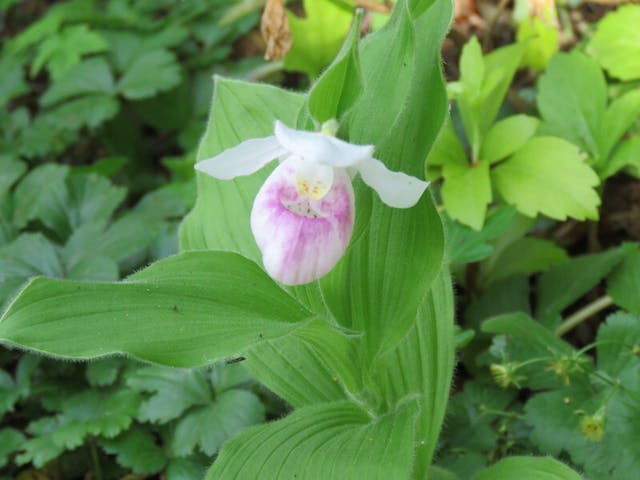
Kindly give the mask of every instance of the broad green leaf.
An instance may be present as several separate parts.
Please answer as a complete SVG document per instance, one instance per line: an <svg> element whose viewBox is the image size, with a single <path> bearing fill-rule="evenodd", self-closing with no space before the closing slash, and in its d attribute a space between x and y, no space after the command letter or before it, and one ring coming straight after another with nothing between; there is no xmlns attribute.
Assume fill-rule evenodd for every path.
<svg viewBox="0 0 640 480"><path fill-rule="evenodd" d="M294 478L302 480L320 479L327 480L350 478L385 479L409 478L412 464L413 418L415 411L412 404L406 405L395 412L373 418L351 402L335 402L300 408L282 420L245 430L225 445L205 479Z"/></svg>
<svg viewBox="0 0 640 480"><path fill-rule="evenodd" d="M330 64L338 52L347 34L353 18L352 10L345 8L330 0L303 0L305 18L300 18L287 11L293 43L290 51L285 55L285 69L305 72L313 77L317 76L324 68Z"/></svg>
<svg viewBox="0 0 640 480"><path fill-rule="evenodd" d="M520 480L582 480L581 476L573 470L562 463L550 457L537 457L516 456L503 459L480 473L473 480L510 480L517 478Z"/></svg>
<svg viewBox="0 0 640 480"><path fill-rule="evenodd" d="M361 50L363 78L367 79L365 89L350 114L348 128L349 140L355 143L376 145L376 155L391 169L419 176L423 173L425 157L444 120L446 105L439 58L439 46L451 14L451 3L439 0L414 20L405 4L399 4L386 26L363 42ZM425 194L417 205L409 209L391 209L374 197L369 225L362 236L356 240L335 269L321 281L325 299L339 322L351 329L365 332L366 358L372 359L376 354L394 346L407 332L414 320L419 305L439 269L443 252L442 226L430 195ZM360 183L356 193L356 204L370 201L372 193ZM414 29L426 34L414 37Z"/></svg>
<svg viewBox="0 0 640 480"><path fill-rule="evenodd" d="M180 82L182 77L180 67L174 54L165 49L157 49L144 54L137 58L127 69L118 82L117 89L126 98L132 100L138 100L156 95L157 93L165 91L177 86Z"/></svg>
<svg viewBox="0 0 640 480"><path fill-rule="evenodd" d="M600 151L603 158L607 157L620 138L640 117L640 88L631 91L614 100L608 107L604 115L601 128L599 131L598 142L600 147Z"/></svg>
<svg viewBox="0 0 640 480"><path fill-rule="evenodd" d="M602 178L607 178L625 167L630 167L630 171L635 172L636 177L640 171L640 137L633 137L628 140L621 142L613 155L604 166L601 172Z"/></svg>
<svg viewBox="0 0 640 480"><path fill-rule="evenodd" d="M107 49L107 43L99 34L90 30L86 24L67 26L59 33L49 36L39 45L37 54L31 66L31 75L35 75L46 65L54 81L61 78L63 74L79 62L83 55L102 52Z"/></svg>
<svg viewBox="0 0 640 480"><path fill-rule="evenodd" d="M146 366L139 369L127 376L126 385L137 392L147 392L153 394L141 403L137 418L144 422L165 423L179 417L189 408L196 405L208 405L212 399L212 391L206 376L204 372L199 370L181 370L155 366Z"/></svg>
<svg viewBox="0 0 640 480"><path fill-rule="evenodd" d="M548 318L559 313L594 287L618 265L628 253L628 247L622 247L601 253L579 256L553 267L541 275L538 282L538 299L536 313L537 318Z"/></svg>
<svg viewBox="0 0 640 480"><path fill-rule="evenodd" d="M392 409L408 398L414 396L419 399L421 410L417 418L414 448L415 455L414 478L423 478L433 456L444 418L448 398L449 398L455 360L454 330L453 326L454 308L451 280L446 267L443 267L421 304L414 325L397 347L376 361L374 372L386 404Z"/></svg>
<svg viewBox="0 0 640 480"><path fill-rule="evenodd" d="M119 283L87 283L40 278L32 281L10 306L0 321L0 338L9 344L68 358L88 359L115 353L126 353L141 359L174 366L189 367L204 365L233 355L254 345L289 333L300 326L299 322L310 318L311 314L279 287L255 264L237 254L222 252L192 252L165 259Z"/></svg>
<svg viewBox="0 0 640 480"><path fill-rule="evenodd" d="M95 387L112 385L115 381L118 375L122 362L120 358L115 357L113 358L108 358L93 362L87 364L86 372L85 373L89 384Z"/></svg>
<svg viewBox="0 0 640 480"><path fill-rule="evenodd" d="M481 162L488 162L492 164L506 158L514 153L526 144L529 139L533 136L540 122L537 118L520 114L508 117L495 123L488 131L482 142L479 155Z"/></svg>
<svg viewBox="0 0 640 480"><path fill-rule="evenodd" d="M429 467L427 478L431 480L460 480L457 475L449 471L439 467L435 466Z"/></svg>
<svg viewBox="0 0 640 480"><path fill-rule="evenodd" d="M489 170L489 163L485 161L474 164L470 164L463 160L456 163L446 163L442 169L444 180L441 190L442 199L447 212L450 217L477 230L481 230L486 214L487 207L492 198Z"/></svg>
<svg viewBox="0 0 640 480"><path fill-rule="evenodd" d="M100 446L107 452L116 455L116 460L119 465L137 474L151 474L160 472L167 462L164 452L155 442L154 436L138 428L129 430L115 438L106 438L99 441Z"/></svg>
<svg viewBox="0 0 640 480"><path fill-rule="evenodd" d="M114 80L109 66L103 57L94 57L82 61L67 71L57 80L52 85L40 98L40 103L43 107L47 107L64 100L81 95L94 94L105 94L109 95L114 93Z"/></svg>
<svg viewBox="0 0 640 480"><path fill-rule="evenodd" d="M593 188L599 184L598 176L586 163L575 146L559 138L553 137L535 137L530 140L510 158L496 167L492 173L496 188L507 202L515 205L519 211L528 216L533 217L540 213L559 220L565 220L568 216L579 220L598 219L599 196Z"/></svg>
<svg viewBox="0 0 640 480"><path fill-rule="evenodd" d="M208 405L192 409L177 422L171 442L171 451L178 456L188 456L197 447L204 453L209 456L216 454L223 444L246 428L264 422L265 409L260 400L254 393L246 390L232 389L218 394L213 402Z"/></svg>
<svg viewBox="0 0 640 480"><path fill-rule="evenodd" d="M19 431L13 428L8 427L0 430L0 469L9 463L9 456L21 448L26 439L24 435Z"/></svg>
<svg viewBox="0 0 640 480"><path fill-rule="evenodd" d="M331 119L338 119L354 104L362 89L362 79L360 73L358 42L362 20L362 12L357 14L342 48L333 62L315 83L309 93L308 106L310 113L319 124Z"/></svg>
<svg viewBox="0 0 640 480"><path fill-rule="evenodd" d="M518 274L530 275L537 272L544 271L553 266L561 263L565 261L569 258L565 251L550 241L533 237L524 237L512 243L498 254L496 258L491 260L489 268L480 270L484 281L488 284L493 282L499 279Z"/></svg>
<svg viewBox="0 0 640 480"><path fill-rule="evenodd" d="M640 78L640 31L636 28L640 21L640 6L636 5L622 6L615 11L608 13L599 23L595 34L589 43L587 49L606 70L612 76L626 81Z"/></svg>
<svg viewBox="0 0 640 480"><path fill-rule="evenodd" d="M8 191L19 178L23 175L27 168L25 163L10 156L0 154L0 198Z"/></svg>
<svg viewBox="0 0 640 480"><path fill-rule="evenodd" d="M576 50L569 53L558 53L551 60L546 71L538 81L537 105L543 119L541 132L561 137L579 146L593 158L598 159L602 154L599 148L598 140L607 102L607 93L604 75L595 61Z"/></svg>
<svg viewBox="0 0 640 480"><path fill-rule="evenodd" d="M249 219L254 198L269 172L268 168L249 176L239 177L229 181L220 181L203 174L197 174L198 195L195 207L183 222L181 229L181 249L217 249L235 251L257 262L262 260L250 230ZM274 121L278 119L291 126L295 125L297 114L304 102L304 96L265 85L257 85L216 77L215 82L215 91L208 125L198 150L197 161L209 158L245 140L267 136L273 133Z"/></svg>
<svg viewBox="0 0 640 480"><path fill-rule="evenodd" d="M42 165L31 170L16 188L14 196L14 222L18 228L25 226L29 221L39 216L41 210L57 197L65 188L64 181L68 172L68 167L51 163Z"/></svg>
<svg viewBox="0 0 640 480"><path fill-rule="evenodd" d="M608 279L608 293L614 300L616 304L621 306L630 312L636 315L640 315L640 250L636 249L625 257L620 264Z"/></svg>

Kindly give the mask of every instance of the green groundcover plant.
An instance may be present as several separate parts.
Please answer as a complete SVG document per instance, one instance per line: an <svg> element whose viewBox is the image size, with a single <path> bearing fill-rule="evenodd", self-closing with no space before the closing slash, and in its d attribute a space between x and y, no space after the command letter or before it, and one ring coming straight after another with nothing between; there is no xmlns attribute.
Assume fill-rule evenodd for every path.
<svg viewBox="0 0 640 480"><path fill-rule="evenodd" d="M215 75L209 120L196 152L194 136L201 123L197 108L171 119L162 113L167 104L192 104L198 68L230 53L217 44L256 23L254 12L234 23L204 0L155 18L146 2L109 2L107 8L82 0L60 4L9 43L0 67L13 74L0 92L5 103L25 91L19 72L28 65L31 76L46 70L50 81L35 118L19 107L8 115L0 174L1 342L32 353L2 352L0 378L0 414L21 408L28 417L0 427L0 465L30 465L39 470L56 459L70 478L91 470L96 478L119 478L129 471L142 476L160 473L170 479L333 478L523 480L628 479L640 470L637 438L640 433L640 248L632 242L577 251L556 241L556 221L598 220L604 183L621 171L637 176L640 102L637 65L618 66L615 30L629 28L640 7L626 6L604 17L587 43L552 57L536 83L535 101L523 112L504 101L517 69L531 62L526 40L485 53L474 37L462 49L459 81L445 85L439 52L453 14L450 0L399 0L385 25L361 39L362 15L347 2L328 1L327 11L305 1L308 18L289 16L296 45L284 60L284 68L307 72L313 80L305 93ZM165 160L173 179L168 186L151 189L129 208L120 208L128 192L109 180L149 147L144 125L175 135L183 154ZM46 154L63 155L88 131L115 154L91 168L39 162ZM609 314L594 337L579 344L560 338L603 310ZM158 182L144 162L129 168L153 188ZM129 125L139 149L134 154L118 142ZM453 386L456 349L461 368L472 378ZM214 35L204 27L214 19L232 25ZM27 136L35 132L49 142L36 152ZM61 108L69 110L70 123L59 122ZM334 36L313 35L334 24ZM91 363L49 361L40 355ZM198 196L193 198L193 157ZM630 51L640 50L632 31ZM189 63L177 59L194 52Z"/></svg>

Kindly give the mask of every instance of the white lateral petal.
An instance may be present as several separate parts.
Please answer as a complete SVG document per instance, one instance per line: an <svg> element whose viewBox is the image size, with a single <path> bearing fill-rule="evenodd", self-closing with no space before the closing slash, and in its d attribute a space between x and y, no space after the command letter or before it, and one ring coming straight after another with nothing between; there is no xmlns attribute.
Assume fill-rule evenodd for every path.
<svg viewBox="0 0 640 480"><path fill-rule="evenodd" d="M364 182L376 191L383 202L392 207L399 208L406 208L411 207L416 204L427 187L429 183L401 172L396 172L388 170L383 162L376 159L372 159L356 166Z"/></svg>
<svg viewBox="0 0 640 480"><path fill-rule="evenodd" d="M248 175L253 173L260 169L271 161L284 155L286 151L280 144L274 135L267 137L247 140L234 147L228 149L219 154L214 157L196 163L195 169L218 179L228 180L240 176Z"/></svg>
<svg viewBox="0 0 640 480"><path fill-rule="evenodd" d="M372 158L374 147L370 145L355 145L330 136L318 133L291 129L278 120L275 124L275 135L282 146L292 153L310 162L320 163L339 168L351 167Z"/></svg>

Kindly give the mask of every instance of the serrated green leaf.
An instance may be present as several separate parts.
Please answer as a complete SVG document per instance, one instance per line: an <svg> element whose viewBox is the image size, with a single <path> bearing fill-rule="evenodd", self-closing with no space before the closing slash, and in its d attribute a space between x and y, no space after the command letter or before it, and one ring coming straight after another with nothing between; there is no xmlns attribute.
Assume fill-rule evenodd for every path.
<svg viewBox="0 0 640 480"><path fill-rule="evenodd" d="M636 351L640 345L640 322L638 318L623 312L619 312L608 317L605 323L599 328L596 340L598 356L598 367L614 378L628 371L632 372L637 369L640 364L640 357Z"/></svg>
<svg viewBox="0 0 640 480"><path fill-rule="evenodd" d="M174 87L180 83L182 76L180 66L176 60L175 55L166 49L158 49L144 54L137 58L127 69L117 85L117 89L126 99L137 100L150 97L160 92L166 91Z"/></svg>
<svg viewBox="0 0 640 480"><path fill-rule="evenodd" d="M107 44L103 38L97 33L90 30L86 24L76 25L66 27L59 33L49 36L39 45L37 54L31 66L31 74L34 76L46 65L53 79L57 81L65 72L78 63L83 55L87 54L103 52L107 49Z"/></svg>
<svg viewBox="0 0 640 480"><path fill-rule="evenodd" d="M118 101L110 95L98 94L92 94L63 103L51 110L47 111L44 118L51 125L55 125L59 129L77 130L83 127L96 128L101 125L106 121L115 117L120 108Z"/></svg>
<svg viewBox="0 0 640 480"><path fill-rule="evenodd" d="M557 137L535 137L530 140L510 158L496 167L492 173L495 186L507 202L515 205L520 212L531 217L541 213L555 219L562 220L571 217L581 220L598 218L599 197L594 188L599 182L599 178L586 163L575 146Z"/></svg>
<svg viewBox="0 0 640 480"><path fill-rule="evenodd" d="M65 187L64 182L68 172L68 166L52 164L45 164L31 170L16 188L14 195L14 222L18 228L25 226L31 220L37 217L42 209L55 199Z"/></svg>
<svg viewBox="0 0 640 480"><path fill-rule="evenodd" d="M314 316L278 286L255 264L236 254L224 252L190 252L163 260L119 283L86 283L40 278L32 281L11 305L0 320L0 337L10 344L69 358L92 358L120 352L158 363L181 367L198 366L223 359L264 341L277 338L300 327L299 323ZM103 327L96 329L96 321ZM252 288L247 290L248 281Z"/></svg>
<svg viewBox="0 0 640 480"><path fill-rule="evenodd" d="M214 402L209 405L193 409L180 419L176 425L171 444L171 451L178 456L188 456L197 446L206 455L211 456L219 450L224 443L246 428L264 421L265 411L264 407L257 396L250 391L235 389L217 394Z"/></svg>
<svg viewBox="0 0 640 480"><path fill-rule="evenodd" d="M225 445L205 479L230 478L297 478L301 480L321 479L326 480L350 478L385 479L396 478L408 478L411 472L413 433L412 423L415 410L410 404L395 412L372 419L351 402L337 402L300 408L284 419L265 425L247 429Z"/></svg>
<svg viewBox="0 0 640 480"><path fill-rule="evenodd" d="M205 405L210 402L212 393L206 376L203 371L193 370L184 370L172 369L164 367L149 366L140 368L132 374L127 377L127 385L135 391L154 393L141 404L138 416L139 420L157 423L165 423L180 416L186 410L195 405Z"/></svg>
<svg viewBox="0 0 640 480"><path fill-rule="evenodd" d="M540 122L537 118L521 114L511 116L503 119L495 123L488 131L482 142L479 155L481 162L488 162L492 164L501 160L511 155L526 144L529 139L533 136Z"/></svg>
<svg viewBox="0 0 640 480"><path fill-rule="evenodd" d="M454 219L479 231L483 225L488 205L491 201L492 197L488 162L482 162L475 164L469 164L464 159L456 163L448 163L444 165L442 171L444 178L444 182L441 189L442 199L449 216Z"/></svg>
<svg viewBox="0 0 640 480"><path fill-rule="evenodd" d="M85 374L90 385L95 386L105 386L112 385L115 381L123 361L119 358L115 357L113 358L103 359L99 361L88 363Z"/></svg>
<svg viewBox="0 0 640 480"><path fill-rule="evenodd" d="M152 435L138 428L134 428L115 438L109 439L101 439L99 443L108 453L115 454L118 464L130 470L134 473L143 474L152 474L160 472L167 463L167 459L163 451L156 443Z"/></svg>
<svg viewBox="0 0 640 480"><path fill-rule="evenodd" d="M598 159L601 155L598 143L599 132L607 103L607 93L604 75L595 61L576 50L569 53L558 53L552 59L538 82L537 105L543 119L540 132L561 137L579 146L593 158Z"/></svg>
<svg viewBox="0 0 640 480"><path fill-rule="evenodd" d="M3 428L0 432L0 469L8 464L10 455L19 450L25 440L25 436L20 432L13 428Z"/></svg>
<svg viewBox="0 0 640 480"><path fill-rule="evenodd" d="M510 480L516 477L520 480L582 480L581 476L573 470L557 460L547 457L536 457L516 456L503 459L475 476L473 480Z"/></svg>
<svg viewBox="0 0 640 480"><path fill-rule="evenodd" d="M624 258L622 262L608 279L608 292L616 303L636 315L640 315L640 250L636 249Z"/></svg>
<svg viewBox="0 0 640 480"><path fill-rule="evenodd" d="M167 480L203 480L209 461L198 461L197 459L187 458L171 458L166 471Z"/></svg>
<svg viewBox="0 0 640 480"><path fill-rule="evenodd" d="M329 0L304 0L305 19L299 18L287 11L293 43L291 48L285 57L285 68L291 70L302 71L313 77L318 75L322 69L329 65L338 52L346 36L353 17L352 11L341 6Z"/></svg>
<svg viewBox="0 0 640 480"><path fill-rule="evenodd" d="M640 22L640 6L635 5L621 6L616 11L608 13L599 23L595 34L587 46L588 50L611 75L622 80L631 80L640 78L640 33L636 27Z"/></svg>
<svg viewBox="0 0 640 480"><path fill-rule="evenodd" d="M103 57L93 57L80 62L68 70L57 80L52 85L40 98L40 103L43 107L47 107L64 100L81 95L98 94L104 94L111 95L114 91L114 80L109 66Z"/></svg>

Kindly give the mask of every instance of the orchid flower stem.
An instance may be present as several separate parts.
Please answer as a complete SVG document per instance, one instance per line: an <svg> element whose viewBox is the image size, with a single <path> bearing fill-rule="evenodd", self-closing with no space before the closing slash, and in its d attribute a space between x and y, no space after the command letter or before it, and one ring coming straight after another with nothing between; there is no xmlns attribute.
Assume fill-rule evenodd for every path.
<svg viewBox="0 0 640 480"><path fill-rule="evenodd" d="M556 336L560 337L587 319L599 312L610 306L614 303L613 298L608 295L605 295L590 303L573 314L563 321L559 327L555 331Z"/></svg>

